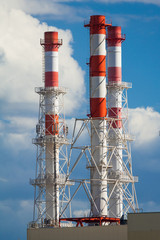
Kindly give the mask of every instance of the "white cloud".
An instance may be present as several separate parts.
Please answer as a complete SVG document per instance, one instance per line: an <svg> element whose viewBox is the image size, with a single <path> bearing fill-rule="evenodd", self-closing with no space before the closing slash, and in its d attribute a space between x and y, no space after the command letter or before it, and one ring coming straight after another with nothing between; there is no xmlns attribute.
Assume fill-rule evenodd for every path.
<svg viewBox="0 0 160 240"><path fill-rule="evenodd" d="M141 108L131 109L129 110L130 120L129 124L131 133L135 136L135 147L139 148L144 146L148 144L153 144L159 138L160 124L160 113L155 111L154 110L153 108L149 107L145 108Z"/></svg>
<svg viewBox="0 0 160 240"><path fill-rule="evenodd" d="M18 151L22 150L31 149L32 145L31 141L35 134L35 126L37 121L38 120L34 118L20 117L6 117L5 121L0 120L0 132L1 130L0 138L2 141L5 147L6 148L12 150L17 153Z"/></svg>
<svg viewBox="0 0 160 240"><path fill-rule="evenodd" d="M136 164L136 168L141 170L144 171L158 173L160 170L159 152L160 140L160 113L155 111L153 108L149 107L145 108L141 108L129 109L129 128L132 135L134 135L135 139L132 146L133 146L133 163Z"/></svg>
<svg viewBox="0 0 160 240"><path fill-rule="evenodd" d="M32 220L33 200L24 200L12 199L8 199L6 200L0 201L0 207L1 217L0 221L1 227L1 236L6 236L6 239L9 239L7 235L13 235L13 239L24 239L26 234L26 227L28 223L28 222ZM7 230L7 227L8 225L10 229L9 233ZM6 221L7 223L7 225L6 226ZM18 231L16 230L19 229Z"/></svg>
<svg viewBox="0 0 160 240"><path fill-rule="evenodd" d="M100 1L94 0L97 2L112 3L112 4L117 3L127 2L130 3L139 3L150 4L154 4L160 6L160 1L158 0L98 0Z"/></svg>
<svg viewBox="0 0 160 240"><path fill-rule="evenodd" d="M87 210L77 210L73 211L74 218L75 217L89 217L90 211L90 209L85 209Z"/></svg>
<svg viewBox="0 0 160 240"><path fill-rule="evenodd" d="M87 216L85 217L89 216L90 212L90 203L87 199L87 202L86 200L82 200L78 199L75 197L76 198L72 200L72 206L73 216L76 217L80 217L84 216L82 217ZM85 195L85 192L82 193L84 193L83 196Z"/></svg>
<svg viewBox="0 0 160 240"><path fill-rule="evenodd" d="M5 178L0 177L0 182L3 182L4 183L9 181Z"/></svg>
<svg viewBox="0 0 160 240"><path fill-rule="evenodd" d="M5 146L11 150L11 149L16 152L21 151L19 150L23 150L30 149L32 145L31 142L32 137L28 134L27 133L25 134L9 133L11 134L7 134L4 140L4 142Z"/></svg>
<svg viewBox="0 0 160 240"><path fill-rule="evenodd" d="M64 44L60 50L61 57L59 62L60 70L60 84L70 89L70 93L66 97L66 112L70 113L79 107L81 102L83 102L85 88L84 85L84 73L78 64L78 63L72 56L73 50L71 44L73 40L70 30L62 30L55 27L49 27L44 23L40 24L38 20L25 13L19 9L8 9L3 6L8 3L1 2L0 17L4 20L0 22L0 32L1 30L0 47L1 60L0 69L0 78L4 80L1 81L0 98L1 102L3 99L3 104L13 104L17 103L17 105L24 103L24 104L29 103L34 104L38 99L37 94L34 93L34 87L43 85L41 78L42 72L42 68L41 64L42 60L41 54L42 50L38 39L43 38L43 34L46 30L57 31L59 32L59 38L63 38ZM17 5L21 3L21 1L16 1Z"/></svg>
<svg viewBox="0 0 160 240"><path fill-rule="evenodd" d="M24 117L10 116L12 117L6 117L5 120L6 121L2 121L1 119L0 124L0 128L1 132L4 131L6 133L16 133L14 132L21 133L25 133L32 130L34 128L37 121L37 119L35 118Z"/></svg>
<svg viewBox="0 0 160 240"><path fill-rule="evenodd" d="M141 209L145 212L159 212L160 210L160 203L158 203L154 201L147 201L149 202L140 203L139 205L140 209Z"/></svg>
<svg viewBox="0 0 160 240"><path fill-rule="evenodd" d="M17 216L22 219L23 218L22 211L23 213L25 212L27 213L29 209L30 214L32 210L31 211L33 204L33 200L24 200L26 199L18 200L8 200L10 199L6 200L0 201L0 207L1 211L6 212L14 213L15 215L16 216Z"/></svg>
<svg viewBox="0 0 160 240"><path fill-rule="evenodd" d="M81 2L81 0L69 1L71 0L61 0L63 1L55 0L11 0L13 1L7 0L2 0L2 2L3 6L7 9L20 9L26 13L34 15L50 15L51 18L63 20L68 21L83 21L83 19L81 16L82 13L88 13L88 10L83 9L74 7L69 5L67 5L67 3L72 2Z"/></svg>

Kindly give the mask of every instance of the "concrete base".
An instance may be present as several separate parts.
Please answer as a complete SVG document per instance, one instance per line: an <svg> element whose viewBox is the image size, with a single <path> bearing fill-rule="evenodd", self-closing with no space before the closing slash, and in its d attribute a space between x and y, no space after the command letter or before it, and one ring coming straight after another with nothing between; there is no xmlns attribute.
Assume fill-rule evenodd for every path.
<svg viewBox="0 0 160 240"><path fill-rule="evenodd" d="M128 214L128 225L117 225L101 226L79 227L52 228L31 228L27 230L27 240L64 240L90 240L88 239L95 240L160 240L160 213L134 213Z"/></svg>
<svg viewBox="0 0 160 240"><path fill-rule="evenodd" d="M119 226L121 225L115 225L111 226L102 226L78 227L55 228L31 228L27 230L27 240L54 240L52 239L61 240L90 240L88 239L95 240L123 240L127 240L127 225Z"/></svg>

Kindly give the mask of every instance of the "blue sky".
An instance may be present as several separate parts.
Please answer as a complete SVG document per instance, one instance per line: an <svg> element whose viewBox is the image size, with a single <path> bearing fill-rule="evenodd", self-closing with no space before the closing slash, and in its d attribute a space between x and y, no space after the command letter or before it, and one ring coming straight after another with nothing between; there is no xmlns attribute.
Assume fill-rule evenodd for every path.
<svg viewBox="0 0 160 240"><path fill-rule="evenodd" d="M130 118L130 131L135 137L135 141L132 145L133 168L134 174L139 176L139 181L136 185L137 194L140 207L145 211L160 211L160 189L158 185L160 181L160 139L159 135L160 125L160 99L159 95L160 83L160 49L159 45L160 33L160 0L124 0L79 1L23 0L0 0L0 30L1 34L0 41L0 77L1 81L0 92L0 104L1 108L0 119L0 150L1 154L0 183L0 238L8 240L26 239L26 227L28 222L32 220L33 190L29 183L29 178L33 178L35 173L36 149L32 144L32 139L35 135L35 126L38 115L38 97L34 92L34 87L42 86L41 55L41 47L38 40L43 37L43 32L49 30L57 30L64 43L60 50L60 84L67 87L69 91L66 97L66 114L70 127L75 117L85 117L89 109L88 98L88 75L89 71L86 62L89 57L89 31L83 27L85 21L89 20L90 15L99 14L105 14L107 21L112 21L112 25L122 25L122 30L126 35L126 40L123 44L123 63L122 67L123 75L123 81L132 82L133 88L128 91L128 98ZM73 203L80 206L84 204L83 199L78 199Z"/></svg>

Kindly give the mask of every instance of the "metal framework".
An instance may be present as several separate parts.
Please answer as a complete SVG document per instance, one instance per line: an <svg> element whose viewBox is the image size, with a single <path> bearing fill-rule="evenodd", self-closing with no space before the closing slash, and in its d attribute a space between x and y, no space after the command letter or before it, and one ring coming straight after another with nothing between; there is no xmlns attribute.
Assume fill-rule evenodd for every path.
<svg viewBox="0 0 160 240"><path fill-rule="evenodd" d="M61 217L59 226L61 226L61 222L76 222L76 227L80 226L83 227L85 222L86 225L87 224L96 224L100 226L102 226L104 222L105 223L116 223L120 224L120 220L119 218L115 218L101 217L83 217L81 218L62 218Z"/></svg>
<svg viewBox="0 0 160 240"><path fill-rule="evenodd" d="M39 118L38 123L36 126L36 130L37 136L33 140L33 144L37 145L36 173L35 179L30 179L30 184L34 186L34 201L33 222L40 224L54 224L52 221L45 220L46 216L46 182L51 184L56 185L55 189L58 188L59 192L59 206L60 215L65 205L69 202L70 198L70 187L72 184L68 179L66 182L66 173L68 164L68 160L67 147L69 143L67 139L68 128L65 122L64 110L63 97L66 92L66 88L56 88L52 87L48 88L42 88L36 88L35 91L39 94L40 98L39 109ZM51 96L58 97L59 101L59 135L52 135L46 136L45 133L46 132L45 125L45 113L46 103L45 98L46 92L52 93ZM54 179L54 175L48 178L46 174L46 159L45 155L46 149L46 144L51 142L54 146L50 154L53 159L55 158L55 148L59 148L59 174L58 179ZM67 216L71 214L71 207ZM52 199L55 199L55 196L52 196ZM65 218L66 216L64 213L63 215Z"/></svg>
<svg viewBox="0 0 160 240"><path fill-rule="evenodd" d="M97 165L91 150L91 145L83 145L81 139L85 135L86 139L88 134L88 140L90 139L91 133L91 124L94 129L94 118L75 119L75 123L73 132L72 141L70 152L69 162L73 161L72 162L72 166L67 176L69 179L73 174L75 185L75 189L71 197L70 201L65 207L63 211L64 212L81 187L83 188L90 203L90 205L94 205L95 208L98 212L98 208L90 190L90 184L95 182L100 184L104 181L108 182L107 188L103 189L106 193L106 205L109 211L114 206L109 206L109 201L116 187L123 197L123 211L120 216L126 216L128 212L137 212L139 208L138 205L135 188L135 182L138 182L138 177L133 176L132 168L131 147L131 141L133 141L133 137L128 133L128 111L127 90L132 87L132 83L121 82L120 84L116 84L116 88L121 91L122 97L122 115L121 119L119 119L122 123L122 127L120 132L112 126L116 123L117 119L108 117L101 119L106 121L106 131L105 136L107 145L106 146L106 153L103 157L107 159L107 164L105 167L105 175L101 176L101 169L102 165ZM97 173L98 177L97 179L84 178L82 179L75 179L74 172L75 168L81 160L86 161L86 168L89 169L93 167ZM121 166L121 171L113 172L111 161L114 155L117 159L118 162L120 158ZM110 130L114 131L113 138L114 143L118 140L121 145L114 144L114 146L111 145L111 140L112 136L109 134ZM72 160L73 151L79 151L78 156ZM122 157L118 156L120 145L122 152ZM109 184L113 185L112 192L109 192ZM112 84L107 84L107 89L113 87L114 83ZM100 139L98 131L95 130L97 135ZM89 215L90 217L94 214L91 211Z"/></svg>
<svg viewBox="0 0 160 240"><path fill-rule="evenodd" d="M109 135L108 142L108 164L112 164L112 159L115 158L119 165L119 169L115 170L112 166L108 170L109 187L112 186L112 191L109 191L109 199L114 196L112 195L114 191L115 198L120 197L119 201L122 206L121 210L119 210L118 214L121 218L122 215L126 216L129 211L135 212L138 211L138 205L135 188L134 183L138 181L138 177L133 176L132 168L131 147L131 141L133 141L133 137L129 135L128 118L128 109L127 90L132 87L131 83L121 82L116 84L113 82L107 84L107 89L116 88L116 94L119 93L122 97L122 114L120 119L116 118L108 118L107 124L108 134ZM112 206L109 202L109 208L110 216L117 217L112 209L114 209L113 204L117 205L117 200L112 202ZM121 128L115 128L117 121L121 121Z"/></svg>

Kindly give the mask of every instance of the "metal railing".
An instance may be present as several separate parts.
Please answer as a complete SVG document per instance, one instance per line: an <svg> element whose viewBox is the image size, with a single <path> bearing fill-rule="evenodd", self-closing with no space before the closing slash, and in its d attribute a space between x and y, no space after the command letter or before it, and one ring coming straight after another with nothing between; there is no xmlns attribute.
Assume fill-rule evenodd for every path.
<svg viewBox="0 0 160 240"><path fill-rule="evenodd" d="M45 94L47 92L54 92L58 94L65 94L67 92L67 88L61 87L46 87L48 88L42 87L35 87L35 92L39 94Z"/></svg>
<svg viewBox="0 0 160 240"><path fill-rule="evenodd" d="M111 81L113 82L108 82L106 86L108 87L106 88L113 87L125 88L129 89L127 88L132 88L132 83L128 82L119 82Z"/></svg>

